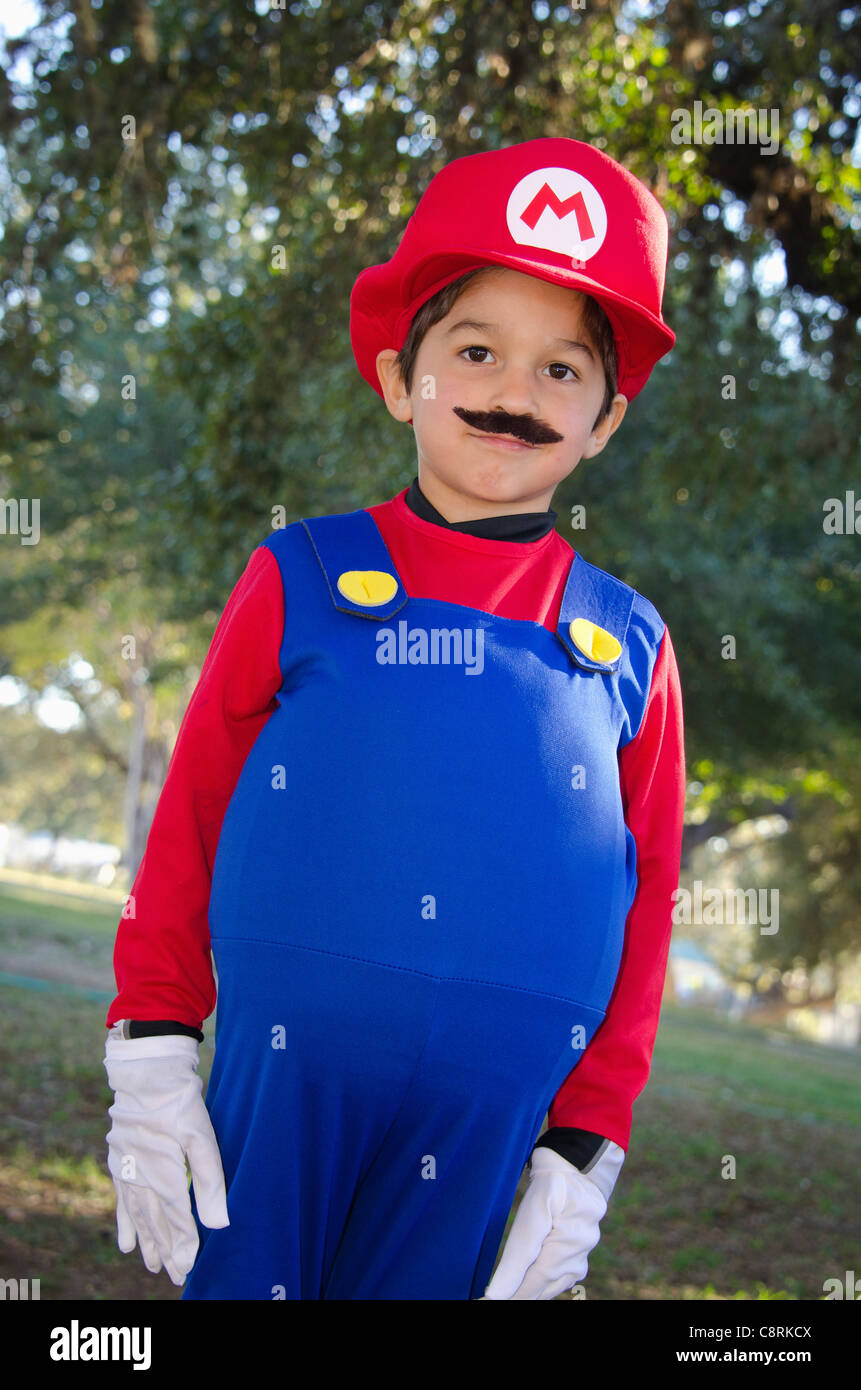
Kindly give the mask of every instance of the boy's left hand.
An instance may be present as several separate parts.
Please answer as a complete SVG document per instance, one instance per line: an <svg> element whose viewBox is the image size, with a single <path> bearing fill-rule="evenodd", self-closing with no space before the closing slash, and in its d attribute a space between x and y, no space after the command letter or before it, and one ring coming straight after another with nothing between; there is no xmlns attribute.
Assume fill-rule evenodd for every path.
<svg viewBox="0 0 861 1390"><path fill-rule="evenodd" d="M499 1264L483 1295L486 1300L551 1300L583 1279L588 1269L587 1256L599 1241L599 1226L625 1155L618 1144L612 1142L587 1176L552 1149L542 1146L533 1149L530 1162L530 1179L513 1222Z"/></svg>

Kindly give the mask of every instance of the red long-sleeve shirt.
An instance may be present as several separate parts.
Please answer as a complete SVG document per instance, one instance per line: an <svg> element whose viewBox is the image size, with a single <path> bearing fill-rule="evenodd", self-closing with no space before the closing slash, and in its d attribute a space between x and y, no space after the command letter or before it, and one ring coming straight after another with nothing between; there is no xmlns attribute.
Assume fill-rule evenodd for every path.
<svg viewBox="0 0 861 1390"><path fill-rule="evenodd" d="M114 962L118 991L105 1021L172 1019L198 1028L215 1007L216 993L211 961L208 914L211 874L223 818L244 762L259 732L276 707L275 695L282 683L279 655L286 614L280 570L271 550L261 544L253 552L221 616L178 734L142 860L117 934ZM636 842L637 890L627 918L621 965L607 1014L577 1066L559 1090L548 1112L548 1125L581 1128L628 1146L634 1101L648 1079L669 951L673 892L678 884L685 782L681 693L670 634L665 628L640 729L617 754L625 820ZM369 507L409 596L452 602L518 620L535 620L555 632L573 550L555 530L534 542L508 542L451 530L419 517L405 504L406 488L390 501Z"/></svg>

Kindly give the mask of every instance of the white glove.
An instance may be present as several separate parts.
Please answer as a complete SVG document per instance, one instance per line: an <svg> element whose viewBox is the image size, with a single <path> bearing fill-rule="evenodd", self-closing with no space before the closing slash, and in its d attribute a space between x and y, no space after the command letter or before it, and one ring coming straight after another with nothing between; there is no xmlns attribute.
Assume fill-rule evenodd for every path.
<svg viewBox="0 0 861 1390"><path fill-rule="evenodd" d="M618 1144L608 1140L586 1175L548 1146L535 1147L531 1155L529 1184L515 1216L498 1265L483 1297L488 1300L551 1300L583 1279L588 1269L587 1256L599 1241L599 1227L626 1153Z"/></svg>
<svg viewBox="0 0 861 1390"><path fill-rule="evenodd" d="M195 1073L199 1063L198 1042L185 1034L136 1038L107 1037L104 1064L115 1101L108 1111L114 1123L107 1135L109 1168L117 1195L118 1248L126 1254L133 1250L138 1239L145 1267L155 1274L164 1266L174 1285L181 1285L194 1262L200 1240L192 1213L185 1164L188 1156L200 1221L210 1229L229 1226L223 1170L216 1138L202 1095L202 1079Z"/></svg>

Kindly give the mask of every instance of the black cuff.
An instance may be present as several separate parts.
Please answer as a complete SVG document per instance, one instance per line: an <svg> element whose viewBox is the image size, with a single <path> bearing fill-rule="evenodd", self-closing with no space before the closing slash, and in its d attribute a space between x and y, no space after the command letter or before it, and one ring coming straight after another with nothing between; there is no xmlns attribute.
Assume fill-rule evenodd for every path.
<svg viewBox="0 0 861 1390"><path fill-rule="evenodd" d="M557 1126L549 1129L536 1141L535 1148L540 1146L549 1147L580 1170L590 1163L606 1140L603 1136L578 1128Z"/></svg>
<svg viewBox="0 0 861 1390"><path fill-rule="evenodd" d="M200 1043L204 1040L203 1032L191 1026L172 1020L144 1021L128 1020L128 1038L181 1034L193 1037Z"/></svg>

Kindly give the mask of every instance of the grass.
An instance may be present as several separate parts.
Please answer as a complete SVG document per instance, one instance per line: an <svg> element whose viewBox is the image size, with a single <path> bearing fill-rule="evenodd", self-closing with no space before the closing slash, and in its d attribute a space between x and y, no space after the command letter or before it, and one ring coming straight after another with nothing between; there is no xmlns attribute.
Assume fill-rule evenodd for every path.
<svg viewBox="0 0 861 1390"><path fill-rule="evenodd" d="M821 1048L776 1032L726 1023L702 1012L667 1005L662 1015L649 1084L635 1104L631 1144L583 1284L588 1300L822 1299L824 1281L856 1268L859 1243L856 1192L859 1151L857 1053ZM0 1227L0 1278L40 1278L42 1299L179 1299L165 1272L153 1276L145 1269L137 1252L125 1256L117 1249L114 1192L105 1164L111 1097L102 1063L107 1005L63 992L42 993L0 984ZM114 990L111 957L121 902L52 897L50 890L1 883L0 888L0 971ZM200 1071L206 1079L212 1062L213 1019L207 1021Z"/></svg>

